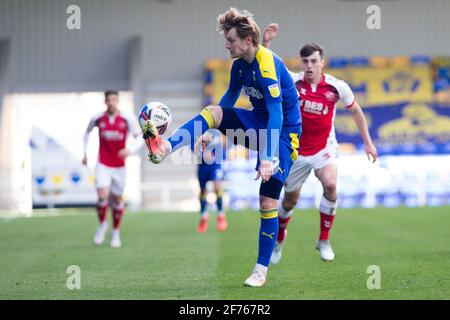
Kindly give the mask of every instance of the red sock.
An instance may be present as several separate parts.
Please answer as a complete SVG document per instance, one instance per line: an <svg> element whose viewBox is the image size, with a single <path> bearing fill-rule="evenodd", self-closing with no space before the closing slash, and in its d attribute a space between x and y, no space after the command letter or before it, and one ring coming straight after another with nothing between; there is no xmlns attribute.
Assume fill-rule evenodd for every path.
<svg viewBox="0 0 450 320"><path fill-rule="evenodd" d="M102 223L106 220L106 216L108 205L106 201L101 201L103 202L98 203L96 207L99 221Z"/></svg>
<svg viewBox="0 0 450 320"><path fill-rule="evenodd" d="M334 215L330 215L320 212L320 233L319 240L328 240L329 238L329 232L332 226L334 218Z"/></svg>
<svg viewBox="0 0 450 320"><path fill-rule="evenodd" d="M279 228L278 232L277 241L278 242L280 243L284 241L286 233L285 232L286 229L291 216L290 216L286 218L278 217Z"/></svg>
<svg viewBox="0 0 450 320"><path fill-rule="evenodd" d="M118 229L120 226L120 225L122 218L125 209L123 205L120 205L114 208L113 209L113 227L114 229Z"/></svg>

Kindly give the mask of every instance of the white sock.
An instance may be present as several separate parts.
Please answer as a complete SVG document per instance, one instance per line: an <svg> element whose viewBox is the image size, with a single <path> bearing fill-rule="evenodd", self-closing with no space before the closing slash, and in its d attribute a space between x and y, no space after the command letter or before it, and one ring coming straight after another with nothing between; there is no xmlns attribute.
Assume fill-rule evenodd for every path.
<svg viewBox="0 0 450 320"><path fill-rule="evenodd" d="M100 224L100 226L102 229L107 229L108 225L107 221L106 220L104 221Z"/></svg>
<svg viewBox="0 0 450 320"><path fill-rule="evenodd" d="M120 229L113 229L112 234L114 236L120 236Z"/></svg>
<svg viewBox="0 0 450 320"><path fill-rule="evenodd" d="M321 212L328 215L334 215L336 214L337 206L338 208L337 200L335 201L334 202L327 199L322 195L322 197L320 203L320 212Z"/></svg>
<svg viewBox="0 0 450 320"><path fill-rule="evenodd" d="M278 209L278 213L279 217L283 218L287 218L291 216L293 212L293 210L286 211L283 206L282 203L282 201L279 201Z"/></svg>
<svg viewBox="0 0 450 320"><path fill-rule="evenodd" d="M258 271L263 275L264 275L265 278L267 274L268 267L257 263L255 266L254 270L257 271Z"/></svg>

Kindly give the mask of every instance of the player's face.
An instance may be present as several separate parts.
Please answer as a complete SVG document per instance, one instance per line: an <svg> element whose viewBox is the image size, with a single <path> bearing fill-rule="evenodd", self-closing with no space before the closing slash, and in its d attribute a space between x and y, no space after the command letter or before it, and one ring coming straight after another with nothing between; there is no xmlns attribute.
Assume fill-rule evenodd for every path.
<svg viewBox="0 0 450 320"><path fill-rule="evenodd" d="M110 94L109 96L105 98L105 103L107 107L107 111L110 113L114 113L117 111L118 107L118 96L114 94Z"/></svg>
<svg viewBox="0 0 450 320"><path fill-rule="evenodd" d="M323 65L323 60L320 55L319 51L315 51L314 53L307 57L301 57L302 67L303 72L304 70L304 75L306 80L311 82L312 81L319 81L321 77L322 73Z"/></svg>
<svg viewBox="0 0 450 320"><path fill-rule="evenodd" d="M231 28L227 33L225 33L226 44L225 42L225 47L230 53L231 58L239 58L246 54L248 52L251 42L250 36L244 39L241 39L238 35L235 28Z"/></svg>

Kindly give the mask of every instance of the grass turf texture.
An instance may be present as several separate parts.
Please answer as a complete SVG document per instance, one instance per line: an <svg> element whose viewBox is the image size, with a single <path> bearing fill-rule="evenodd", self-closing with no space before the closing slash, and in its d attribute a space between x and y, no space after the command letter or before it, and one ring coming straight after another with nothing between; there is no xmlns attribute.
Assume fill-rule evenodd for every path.
<svg viewBox="0 0 450 320"><path fill-rule="evenodd" d="M243 282L250 273L256 260L259 217L256 211L229 212L229 228L224 234L215 231L215 216L211 214L210 225L206 234L196 234L198 213L149 213L127 214L123 222L122 235L123 247L119 249L109 248L109 236L101 247L95 247L91 241L97 224L94 210L59 210L60 216L48 217L20 218L12 220L0 219L0 299L450 299L450 207L416 208L339 209L331 235L336 257L334 262L322 262L314 247L319 228L319 216L317 210L303 210L294 214L280 264L270 266L266 285L261 288L244 287ZM81 269L81 290L66 289L66 270L69 265L78 265ZM371 265L378 265L381 270L381 290L369 290L366 285L369 275L366 268Z"/></svg>

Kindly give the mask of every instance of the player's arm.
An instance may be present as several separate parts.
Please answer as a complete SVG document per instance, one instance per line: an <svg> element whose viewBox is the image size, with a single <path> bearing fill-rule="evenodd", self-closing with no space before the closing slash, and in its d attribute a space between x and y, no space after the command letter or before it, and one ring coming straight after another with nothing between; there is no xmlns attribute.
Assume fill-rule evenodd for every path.
<svg viewBox="0 0 450 320"><path fill-rule="evenodd" d="M242 83L239 77L238 62L239 61L235 61L232 66L232 68L230 74L230 79L229 86L226 92L219 102L219 106L230 106L228 107L234 106L239 97L242 86Z"/></svg>
<svg viewBox="0 0 450 320"><path fill-rule="evenodd" d="M276 23L270 23L265 29L263 35L263 40L262 45L267 48L269 48L272 40L277 36L278 28L279 30L279 25ZM294 82L294 83L300 80L301 76L298 72L294 72L290 70L288 70L289 73Z"/></svg>
<svg viewBox="0 0 450 320"><path fill-rule="evenodd" d="M275 63L263 66L264 71L264 76L260 73L260 84L269 115L267 127L267 136L264 147L259 172L263 181L268 181L273 174L275 174L273 165L273 161L277 153L279 147L279 143L283 120L282 100L280 80L281 79L280 68L276 68Z"/></svg>
<svg viewBox="0 0 450 320"><path fill-rule="evenodd" d="M267 48L271 47L270 46L271 40L277 36L278 28L279 30L279 25L276 23L270 23L265 29L263 35L263 40L262 45Z"/></svg>
<svg viewBox="0 0 450 320"><path fill-rule="evenodd" d="M361 107L357 101L355 100L351 106L347 108L351 113L352 117L355 122L357 126L364 143L364 149L370 161L370 155L375 163L377 157L377 151L375 146L372 141L368 128L367 122Z"/></svg>
<svg viewBox="0 0 450 320"><path fill-rule="evenodd" d="M97 124L97 116L93 116L95 117L92 117L84 134L83 139L83 148L84 154L82 162L83 165L87 165L87 148L89 140L89 136L91 132Z"/></svg>
<svg viewBox="0 0 450 320"><path fill-rule="evenodd" d="M369 133L367 122L361 107L355 99L354 95L349 85L345 81L339 80L336 82L336 86L339 95L339 99L350 112L357 126L363 140L365 153L370 161L370 155L375 163L377 156L377 152L376 148L373 143Z"/></svg>

